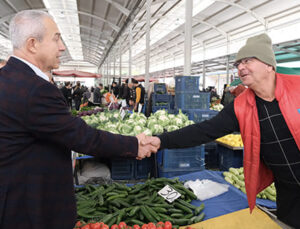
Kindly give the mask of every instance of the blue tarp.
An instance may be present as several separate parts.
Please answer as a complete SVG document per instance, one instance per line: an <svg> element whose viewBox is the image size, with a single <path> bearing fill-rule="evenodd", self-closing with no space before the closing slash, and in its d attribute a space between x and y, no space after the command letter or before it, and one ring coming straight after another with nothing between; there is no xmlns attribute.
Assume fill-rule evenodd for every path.
<svg viewBox="0 0 300 229"><path fill-rule="evenodd" d="M230 185L228 192L222 194L216 197L208 199L203 202L205 205L204 211L205 215L204 221L205 220L216 217L247 208L248 208L248 204L246 195L238 189L226 182L223 177L222 172L216 171L205 170L199 172L187 174L186 175L178 176L181 181L201 179L208 179L216 182ZM276 203L272 201L260 199L257 199L257 204L271 208L276 208ZM202 201L197 200L193 200L191 203L199 207Z"/></svg>

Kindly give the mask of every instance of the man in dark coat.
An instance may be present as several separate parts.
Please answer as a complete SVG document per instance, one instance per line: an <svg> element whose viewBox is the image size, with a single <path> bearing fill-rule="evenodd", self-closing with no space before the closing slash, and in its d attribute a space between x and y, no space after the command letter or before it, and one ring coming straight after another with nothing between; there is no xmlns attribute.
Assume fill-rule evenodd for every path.
<svg viewBox="0 0 300 229"><path fill-rule="evenodd" d="M103 97L101 91L103 88L103 84L101 83L98 85L99 86L95 88L94 93L94 104L101 104L101 98Z"/></svg>
<svg viewBox="0 0 300 229"><path fill-rule="evenodd" d="M62 93L64 96L67 102L68 106L72 109L72 90L71 85L69 81L66 81L64 87L61 88Z"/></svg>
<svg viewBox="0 0 300 229"><path fill-rule="evenodd" d="M59 89L49 82L49 78L43 73L59 67L59 58L65 49L57 26L50 15L42 11L35 11L31 10L18 12L10 23L10 33L13 46L13 55L8 61L5 67L0 69L0 216L0 229L18 228L27 229L48 229L52 228L69 229L73 228L76 220L76 207L72 171L71 150L84 153L98 157L134 157L143 158L150 155L154 149L149 145L143 144L144 135L133 137L112 134L89 127L81 118L71 116L65 99Z"/></svg>

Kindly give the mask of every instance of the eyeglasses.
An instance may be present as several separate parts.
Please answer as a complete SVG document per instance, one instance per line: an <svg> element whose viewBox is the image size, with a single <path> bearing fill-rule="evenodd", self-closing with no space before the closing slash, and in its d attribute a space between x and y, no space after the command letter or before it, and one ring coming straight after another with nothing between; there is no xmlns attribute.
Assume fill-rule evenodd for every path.
<svg viewBox="0 0 300 229"><path fill-rule="evenodd" d="M249 58L245 58L235 62L233 65L234 65L234 67L238 68L240 64L246 65L250 63L257 58L253 57L247 57Z"/></svg>

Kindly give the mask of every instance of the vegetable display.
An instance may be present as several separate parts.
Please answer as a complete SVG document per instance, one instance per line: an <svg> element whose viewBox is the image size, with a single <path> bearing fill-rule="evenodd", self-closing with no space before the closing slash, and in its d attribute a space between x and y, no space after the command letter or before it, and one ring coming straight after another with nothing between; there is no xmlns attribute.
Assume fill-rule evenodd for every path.
<svg viewBox="0 0 300 229"><path fill-rule="evenodd" d="M227 171L223 172L224 178L226 181L233 185L237 188L241 190L242 192L246 194L244 178L244 172L243 167L239 168L229 168L229 171ZM258 194L257 193L257 198L268 199L272 201L276 201L276 189L273 182L272 184L271 184L271 185L262 191Z"/></svg>
<svg viewBox="0 0 300 229"><path fill-rule="evenodd" d="M171 131L193 124L194 122L188 119L188 117L180 111L177 115L172 114L168 114L167 110L160 110L153 114L148 118L142 113L138 113L126 114L124 118L122 119L119 111L107 111L106 111L90 115L91 116L82 116L81 118L89 125L95 128L113 133L126 135L130 136L134 136L141 133L144 133L149 136L163 133L165 131Z"/></svg>
<svg viewBox="0 0 300 229"><path fill-rule="evenodd" d="M163 178L157 178L155 179L148 179L144 184L137 184L131 187L129 187L123 184L115 183L108 185L96 186L88 185L83 188L76 189L77 209L78 219L86 222L91 221L102 222L110 226L114 224L118 224L123 221L128 225L137 225L141 226L146 223L164 221L170 221L177 227L180 225L188 225L199 222L205 217L203 212L204 206L203 202L198 208L190 203L190 201L197 198L193 192L183 186L183 183L178 180L178 178L173 179ZM157 193L160 190L167 184L181 194L181 196L173 202L169 203Z"/></svg>

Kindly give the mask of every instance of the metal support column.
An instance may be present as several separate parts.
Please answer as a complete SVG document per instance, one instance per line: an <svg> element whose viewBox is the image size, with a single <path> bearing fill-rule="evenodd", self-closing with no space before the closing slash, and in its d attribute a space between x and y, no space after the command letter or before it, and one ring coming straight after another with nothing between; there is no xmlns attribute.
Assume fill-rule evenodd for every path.
<svg viewBox="0 0 300 229"><path fill-rule="evenodd" d="M131 83L132 73L131 69L132 65L131 67L132 61L132 22L129 26L129 57L128 68L129 80Z"/></svg>
<svg viewBox="0 0 300 229"><path fill-rule="evenodd" d="M185 30L184 53L184 75L189 76L191 75L191 54L192 40L192 27L193 7L193 0L186 0L185 7Z"/></svg>
<svg viewBox="0 0 300 229"><path fill-rule="evenodd" d="M120 54L119 61L120 61L119 64L119 84L121 85L122 84L121 80L122 82L122 46L120 41L119 46L119 56Z"/></svg>
<svg viewBox="0 0 300 229"><path fill-rule="evenodd" d="M146 47L145 64L145 90L148 91L149 85L149 77L150 59L150 28L151 10L151 6L152 0L147 0L147 3L146 8L147 6L146 15Z"/></svg>

